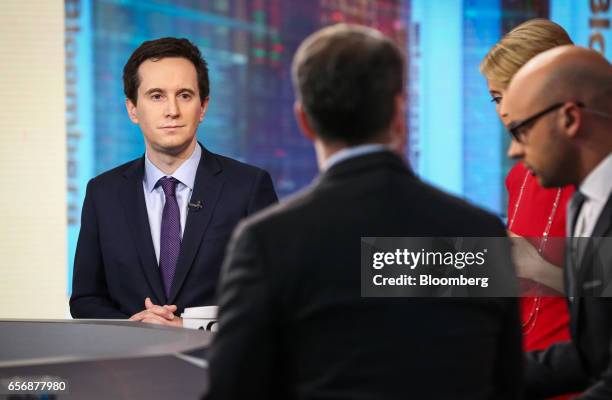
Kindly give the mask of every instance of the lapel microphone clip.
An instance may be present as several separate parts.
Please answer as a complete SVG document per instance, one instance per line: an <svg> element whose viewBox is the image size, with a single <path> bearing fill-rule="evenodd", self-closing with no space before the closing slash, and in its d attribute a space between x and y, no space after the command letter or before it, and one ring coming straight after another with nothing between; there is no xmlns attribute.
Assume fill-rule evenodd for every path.
<svg viewBox="0 0 612 400"><path fill-rule="evenodd" d="M201 200L199 200L195 202L189 202L188 205L189 210L196 211L198 211L202 209L203 208L203 204Z"/></svg>

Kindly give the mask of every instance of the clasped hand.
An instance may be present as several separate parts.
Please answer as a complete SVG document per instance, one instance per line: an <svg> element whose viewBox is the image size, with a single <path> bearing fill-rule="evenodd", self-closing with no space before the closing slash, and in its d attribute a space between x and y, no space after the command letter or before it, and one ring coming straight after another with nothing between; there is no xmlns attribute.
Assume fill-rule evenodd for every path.
<svg viewBox="0 0 612 400"><path fill-rule="evenodd" d="M177 310L177 305L164 305L162 306L153 304L151 300L147 297L144 303L146 309L133 315L128 319L131 321L138 321L148 323L156 324L179 327L182 327L182 319L174 314Z"/></svg>

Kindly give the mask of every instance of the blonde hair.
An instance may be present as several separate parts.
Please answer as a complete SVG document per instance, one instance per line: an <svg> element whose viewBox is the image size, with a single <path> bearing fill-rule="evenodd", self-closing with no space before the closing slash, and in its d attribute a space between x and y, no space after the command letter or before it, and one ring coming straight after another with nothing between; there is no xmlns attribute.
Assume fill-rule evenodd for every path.
<svg viewBox="0 0 612 400"><path fill-rule="evenodd" d="M513 76L525 63L538 54L555 47L562 45L574 44L567 33L560 25L546 19L538 18L529 20L519 25L503 36L501 40L491 48L480 64L480 71L486 78L504 85L508 84Z"/></svg>

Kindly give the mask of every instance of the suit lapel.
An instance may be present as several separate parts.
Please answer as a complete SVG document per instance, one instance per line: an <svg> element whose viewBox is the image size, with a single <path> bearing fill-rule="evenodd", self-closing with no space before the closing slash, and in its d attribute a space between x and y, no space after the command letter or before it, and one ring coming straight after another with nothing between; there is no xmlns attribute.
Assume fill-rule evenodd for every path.
<svg viewBox="0 0 612 400"><path fill-rule="evenodd" d="M599 217L593 232L592 236L597 237L601 237L606 236L606 233L609 232L612 227L612 193L608 199L606 204L603 209Z"/></svg>
<svg viewBox="0 0 612 400"><path fill-rule="evenodd" d="M564 284L570 316L570 329L571 337L576 337L577 313L579 298L573 293L576 278L573 272L576 267L574 263L574 253L571 249L572 241L569 236L566 240L565 263L563 270Z"/></svg>
<svg viewBox="0 0 612 400"><path fill-rule="evenodd" d="M216 205L223 188L224 182L221 172L222 170L221 166L215 155L202 147L202 156L197 169L194 187L190 202L193 203L200 201L203 207L199 209L193 209L189 208L182 242L176 270L167 304L174 304L178 294L192 265L214 211Z"/></svg>
<svg viewBox="0 0 612 400"><path fill-rule="evenodd" d="M578 261L580 265L575 265L576 255L574 254L570 261L572 264L568 273L573 274L572 278L576 287L576 296L571 306L572 314L572 321L577 321L571 324L572 334L575 335L578 328L578 314L583 295L592 296L592 294L585 294L582 286L591 273L592 278L599 275L592 275L593 269L597 267L594 262L594 258L597 254L599 245L602 242L600 238L607 235L612 227L612 196L611 194L598 219L590 239L589 238L582 259Z"/></svg>
<svg viewBox="0 0 612 400"><path fill-rule="evenodd" d="M142 180L144 173L144 157L132 164L124 173L126 179L126 183L122 188L120 193L121 201L123 205L127 222L137 249L140 260L140 265L149 284L153 291L153 301L157 304L167 304L166 297L163 288L153 245L147 213Z"/></svg>
<svg viewBox="0 0 612 400"><path fill-rule="evenodd" d="M582 285L586 279L591 279L588 274L591 274L591 277L595 277L598 275L593 273L594 263L594 259L598 253L600 245L602 241L600 237L604 237L611 227L612 223L612 194L603 209L597 221L593 232L586 245L583 256L579 262L577 282Z"/></svg>

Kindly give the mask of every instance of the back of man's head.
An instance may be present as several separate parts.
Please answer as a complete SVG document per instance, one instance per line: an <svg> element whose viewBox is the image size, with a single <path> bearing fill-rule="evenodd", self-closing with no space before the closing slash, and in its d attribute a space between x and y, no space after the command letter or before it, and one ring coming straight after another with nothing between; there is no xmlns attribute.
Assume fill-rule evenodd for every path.
<svg viewBox="0 0 612 400"><path fill-rule="evenodd" d="M323 141L344 143L348 145L356 145L374 140L389 128L396 111L395 98L403 92L404 80L404 62L400 51L393 42L374 29L355 25L339 24L319 30L307 38L298 49L293 61L292 76L297 99L301 104L314 131Z"/></svg>

